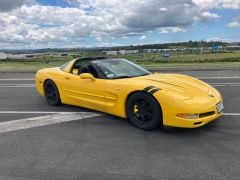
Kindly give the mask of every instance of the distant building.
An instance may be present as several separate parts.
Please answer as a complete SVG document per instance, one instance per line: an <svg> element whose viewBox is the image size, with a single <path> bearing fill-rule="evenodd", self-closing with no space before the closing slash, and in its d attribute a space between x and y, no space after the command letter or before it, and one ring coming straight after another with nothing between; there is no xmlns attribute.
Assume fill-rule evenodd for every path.
<svg viewBox="0 0 240 180"><path fill-rule="evenodd" d="M143 52L146 53L157 53L159 51L156 49L144 49Z"/></svg>
<svg viewBox="0 0 240 180"><path fill-rule="evenodd" d="M119 55L133 54L138 54L139 52L139 50L121 50L117 51L104 51L102 52L107 54L105 55L118 55L121 54Z"/></svg>
<svg viewBox="0 0 240 180"><path fill-rule="evenodd" d="M61 53L60 55L61 57L65 57L68 56L68 53Z"/></svg>
<svg viewBox="0 0 240 180"><path fill-rule="evenodd" d="M5 59L9 56L7 54L0 52L0 59Z"/></svg>
<svg viewBox="0 0 240 180"><path fill-rule="evenodd" d="M108 55L118 55L118 51L106 51L104 52Z"/></svg>
<svg viewBox="0 0 240 180"><path fill-rule="evenodd" d="M128 50L124 53L129 54L138 54L139 52L139 50Z"/></svg>
<svg viewBox="0 0 240 180"><path fill-rule="evenodd" d="M43 54L12 54L0 53L0 59L30 59L38 57L42 55Z"/></svg>
<svg viewBox="0 0 240 180"><path fill-rule="evenodd" d="M126 52L128 51L124 50L121 50L120 49L119 54L123 55L128 54Z"/></svg>
<svg viewBox="0 0 240 180"><path fill-rule="evenodd" d="M232 45L230 46L226 46L226 49L229 50L240 50L240 46L238 45Z"/></svg>
<svg viewBox="0 0 240 180"><path fill-rule="evenodd" d="M160 53L167 53L172 49L162 49L161 48Z"/></svg>

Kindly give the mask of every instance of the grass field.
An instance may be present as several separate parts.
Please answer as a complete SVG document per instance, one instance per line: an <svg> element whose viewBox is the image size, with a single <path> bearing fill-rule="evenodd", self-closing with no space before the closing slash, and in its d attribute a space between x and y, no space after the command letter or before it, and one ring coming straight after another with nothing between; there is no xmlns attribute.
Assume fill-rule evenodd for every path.
<svg viewBox="0 0 240 180"><path fill-rule="evenodd" d="M207 63L226 62L240 62L240 51L232 51L234 52L215 53L211 53L191 54L181 54L177 53L173 54L168 58L161 57L161 55L157 54L146 54L132 55L128 55L118 56L121 58L125 58L141 64L145 64L148 65L153 64L155 65L160 64L179 63Z"/></svg>
<svg viewBox="0 0 240 180"><path fill-rule="evenodd" d="M153 54L124 55L112 56L109 57L116 58L122 58L130 60L140 65L151 68L156 68L156 67L164 69L167 68L192 68L196 69L199 68L204 69L213 68L217 68L219 69L228 67L229 68L233 67L236 68L240 68L240 51L232 51L234 52L215 53L193 54L179 54L177 53L173 54L168 58L163 58L159 53ZM0 71L14 71L18 70L25 71L35 71L42 68L47 67L54 67L59 66L72 59L75 59L72 57L54 57L44 56L40 58L30 59L14 59L0 60ZM89 54L88 57L93 55ZM100 53L99 56L103 56Z"/></svg>

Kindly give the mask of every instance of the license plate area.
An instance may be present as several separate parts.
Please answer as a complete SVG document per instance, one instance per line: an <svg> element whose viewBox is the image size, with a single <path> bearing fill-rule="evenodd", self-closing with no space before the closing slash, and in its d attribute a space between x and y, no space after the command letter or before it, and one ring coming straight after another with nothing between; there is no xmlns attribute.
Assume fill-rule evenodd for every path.
<svg viewBox="0 0 240 180"><path fill-rule="evenodd" d="M217 113L219 114L223 111L224 107L222 102L218 102L220 103L216 104Z"/></svg>

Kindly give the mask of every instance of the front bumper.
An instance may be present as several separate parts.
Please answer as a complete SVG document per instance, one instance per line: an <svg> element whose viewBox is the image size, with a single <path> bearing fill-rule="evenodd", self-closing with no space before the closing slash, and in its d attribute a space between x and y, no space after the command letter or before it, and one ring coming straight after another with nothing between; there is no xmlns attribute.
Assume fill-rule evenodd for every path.
<svg viewBox="0 0 240 180"><path fill-rule="evenodd" d="M164 112L163 113L163 124L167 126L179 127L188 128L197 128L203 126L216 119L222 116L223 112L219 113L218 114L216 105L220 102L223 102L222 99L221 95L218 93L214 93L214 97L211 97L207 95L200 96L189 100L183 100L185 101L178 100L174 101L170 106L169 109ZM202 114L196 119L186 119L175 116L179 113L191 113Z"/></svg>
<svg viewBox="0 0 240 180"><path fill-rule="evenodd" d="M171 120L167 121L165 121L164 125L169 126L175 127L190 128L197 128L205 125L218 118L222 116L222 113L218 114L217 113L215 114L207 117L195 119L186 119L175 117L176 118L171 118Z"/></svg>

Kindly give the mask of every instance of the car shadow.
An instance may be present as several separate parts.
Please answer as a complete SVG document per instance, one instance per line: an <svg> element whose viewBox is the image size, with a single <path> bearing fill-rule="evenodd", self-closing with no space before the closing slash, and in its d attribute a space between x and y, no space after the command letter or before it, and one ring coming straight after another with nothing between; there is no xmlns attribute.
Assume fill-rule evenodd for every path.
<svg viewBox="0 0 240 180"><path fill-rule="evenodd" d="M126 119L111 115L106 114L105 116L106 116L108 120L117 122L121 124L121 128L128 128L130 127L137 131L142 131L143 133L152 134L163 134L168 135L166 134L176 135L180 135L184 136L184 135L188 136L191 135L195 135L202 134L202 133L215 131L219 126L218 120L222 119L220 118L218 119L209 123L204 126L197 128L181 128L165 126L164 127L160 127L154 130L150 131L146 131L139 129L135 127L131 124L130 120Z"/></svg>
<svg viewBox="0 0 240 180"><path fill-rule="evenodd" d="M160 133L168 134L185 135L196 135L201 134L207 132L215 131L219 126L218 127L218 122L216 121L212 121L214 122L210 122L210 123L205 125L201 127L195 128L185 128L169 127L164 127L163 129L159 129Z"/></svg>
<svg viewBox="0 0 240 180"><path fill-rule="evenodd" d="M165 127L160 127L154 130L150 131L145 131L134 127L128 119L122 118L112 115L103 113L104 125L107 121L110 124L114 123L114 124L118 126L118 128L123 128L132 129L132 131L140 132L148 134L162 134L167 135L169 134L174 135L174 134L179 136L180 135L185 136L203 134L201 133L215 131L219 126L218 120L222 119L220 118L211 122L210 123L198 128L182 128L163 126ZM103 112L95 111L90 109L79 107L68 105L63 105L61 107L60 105L62 111L82 112L86 112L101 113Z"/></svg>

